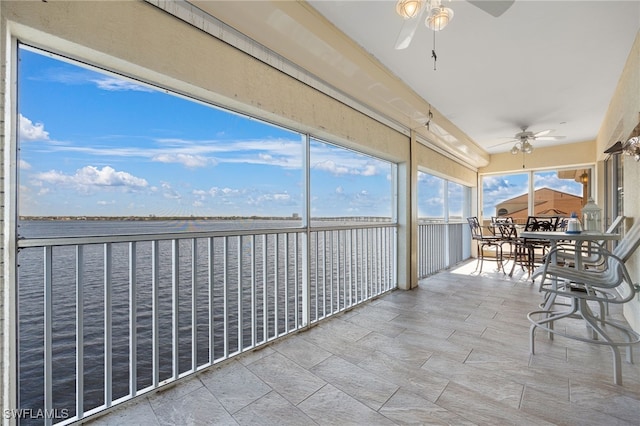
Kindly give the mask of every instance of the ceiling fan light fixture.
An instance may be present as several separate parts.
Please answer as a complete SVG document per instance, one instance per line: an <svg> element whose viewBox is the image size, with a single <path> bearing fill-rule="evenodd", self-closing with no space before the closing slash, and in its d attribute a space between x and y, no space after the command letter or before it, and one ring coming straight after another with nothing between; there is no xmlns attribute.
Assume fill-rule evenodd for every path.
<svg viewBox="0 0 640 426"><path fill-rule="evenodd" d="M398 0L396 7L396 12L404 19L410 19L418 15L423 5L423 0Z"/></svg>
<svg viewBox="0 0 640 426"><path fill-rule="evenodd" d="M525 154L529 154L533 151L533 147L529 141L524 141L522 144L522 150Z"/></svg>
<svg viewBox="0 0 640 426"><path fill-rule="evenodd" d="M516 143L512 148L510 152L512 153L510 154L517 155L520 151L520 144L518 143Z"/></svg>
<svg viewBox="0 0 640 426"><path fill-rule="evenodd" d="M636 136L631 138L624 143L623 144L623 153L626 155L633 156L636 161L640 161L640 136Z"/></svg>
<svg viewBox="0 0 640 426"><path fill-rule="evenodd" d="M427 27L434 31L439 31L445 28L454 16L453 10L440 5L431 9L426 19L425 24Z"/></svg>

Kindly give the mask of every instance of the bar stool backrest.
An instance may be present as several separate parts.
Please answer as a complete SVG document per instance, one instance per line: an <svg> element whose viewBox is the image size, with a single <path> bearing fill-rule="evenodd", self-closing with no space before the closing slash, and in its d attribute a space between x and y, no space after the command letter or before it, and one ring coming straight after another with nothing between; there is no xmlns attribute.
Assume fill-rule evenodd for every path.
<svg viewBox="0 0 640 426"><path fill-rule="evenodd" d="M558 226L559 220L560 218L556 216L552 217L529 216L526 223L525 227L525 231L556 231Z"/></svg>
<svg viewBox="0 0 640 426"><path fill-rule="evenodd" d="M635 251L640 245L640 220L636 220L632 227L628 230L626 232L623 237L613 251L613 254L618 257L624 262L628 261Z"/></svg>
<svg viewBox="0 0 640 426"><path fill-rule="evenodd" d="M477 217L468 217L467 220L470 227L471 235L472 235L472 239L477 240L483 240L482 228L481 227L479 223L479 221Z"/></svg>

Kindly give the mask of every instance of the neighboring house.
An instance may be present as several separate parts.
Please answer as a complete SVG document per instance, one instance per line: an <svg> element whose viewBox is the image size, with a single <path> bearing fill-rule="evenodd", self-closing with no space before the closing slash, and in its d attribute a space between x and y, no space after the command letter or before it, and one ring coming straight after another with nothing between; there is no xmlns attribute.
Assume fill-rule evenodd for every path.
<svg viewBox="0 0 640 426"><path fill-rule="evenodd" d="M534 195L534 216L559 216L566 217L570 216L573 211L580 215L583 204L583 197L570 194L545 187L535 190ZM507 216L512 217L517 223L524 223L529 215L528 210L528 194L525 193L496 205L495 216Z"/></svg>

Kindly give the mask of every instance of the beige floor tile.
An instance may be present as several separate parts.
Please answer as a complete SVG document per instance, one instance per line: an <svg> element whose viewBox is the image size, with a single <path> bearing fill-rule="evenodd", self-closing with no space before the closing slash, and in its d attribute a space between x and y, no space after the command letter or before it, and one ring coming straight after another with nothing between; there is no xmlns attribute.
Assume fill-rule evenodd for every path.
<svg viewBox="0 0 640 426"><path fill-rule="evenodd" d="M330 384L328 384L297 406L317 423L321 425L393 425L393 422Z"/></svg>
<svg viewBox="0 0 640 426"><path fill-rule="evenodd" d="M260 359L246 367L265 383L296 406L327 383L305 369L294 363L279 353L275 353L267 357Z"/></svg>
<svg viewBox="0 0 640 426"><path fill-rule="evenodd" d="M419 367L433 354L433 352L412 344L405 339L400 339L392 338L373 332L362 338L359 343L371 349L371 351L376 350L391 356L409 364Z"/></svg>
<svg viewBox="0 0 640 426"><path fill-rule="evenodd" d="M379 411L382 415L399 424L441 425L471 426L475 424L440 406L403 389L399 389Z"/></svg>
<svg viewBox="0 0 640 426"><path fill-rule="evenodd" d="M281 426L289 426L312 425L316 423L302 411L276 392L272 391L252 404L235 413L232 417L241 425Z"/></svg>
<svg viewBox="0 0 640 426"><path fill-rule="evenodd" d="M454 382L469 389L484 395L489 398L516 409L519 407L524 386L500 375L498 370L489 370L475 367L466 363L460 363L450 360L445 356L438 354L434 354L425 364L422 368L427 370L436 372Z"/></svg>
<svg viewBox="0 0 640 426"><path fill-rule="evenodd" d="M373 409L378 410L394 393L398 388L398 386L337 356L332 356L311 369L313 373L352 397Z"/></svg>
<svg viewBox="0 0 640 426"><path fill-rule="evenodd" d="M182 397L169 402L169 401L154 409L159 425L236 425L237 423L224 408L216 398L205 387L201 387L196 390Z"/></svg>
<svg viewBox="0 0 640 426"><path fill-rule="evenodd" d="M525 412L555 424L562 425L600 426L605 425L609 426L620 425L631 425L631 423L606 414L590 407L589 404L584 405L572 404L568 400L554 397L553 395L527 387L525 390L521 408Z"/></svg>
<svg viewBox="0 0 640 426"><path fill-rule="evenodd" d="M107 414L89 422L93 426L119 426L123 425L140 426L160 426L149 401L143 397L142 399L123 404L122 406Z"/></svg>
<svg viewBox="0 0 640 426"><path fill-rule="evenodd" d="M451 382L446 388L440 397L436 402L436 404L453 412L477 424L492 425L551 425L552 423L544 420L536 416L525 413L518 409L497 401L489 396L469 389L456 383Z"/></svg>
<svg viewBox="0 0 640 426"><path fill-rule="evenodd" d="M332 353L304 339L300 333L299 335L292 336L277 344L273 345L273 349L291 360L301 366L308 369L314 366L333 355Z"/></svg>
<svg viewBox="0 0 640 426"><path fill-rule="evenodd" d="M448 383L448 379L439 374L427 371L413 366L381 352L375 351L366 358L361 361L358 365L364 369L389 381L432 402L436 400Z"/></svg>
<svg viewBox="0 0 640 426"><path fill-rule="evenodd" d="M271 391L272 389L240 362L232 360L221 368L210 372L205 372L200 375L200 380L225 408L229 413L233 414Z"/></svg>

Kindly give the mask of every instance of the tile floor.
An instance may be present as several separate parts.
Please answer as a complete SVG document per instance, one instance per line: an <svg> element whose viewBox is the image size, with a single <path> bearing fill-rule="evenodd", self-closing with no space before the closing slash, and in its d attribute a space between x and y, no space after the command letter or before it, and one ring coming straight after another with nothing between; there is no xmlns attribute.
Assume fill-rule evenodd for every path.
<svg viewBox="0 0 640 426"><path fill-rule="evenodd" d="M536 336L536 355L529 353L527 312L535 310L542 299L537 287L525 275L508 278L486 266L481 276L473 272L476 263L470 262L457 268L422 280L418 289L410 291L397 291L266 347L230 360L166 390L132 401L93 421L92 425L334 425L450 424L455 425L555 424L570 425L640 425L640 356L636 364L623 363L623 386L613 385L612 356L607 348L558 337L552 341L541 331ZM619 309L612 309L611 316L620 318Z"/></svg>

